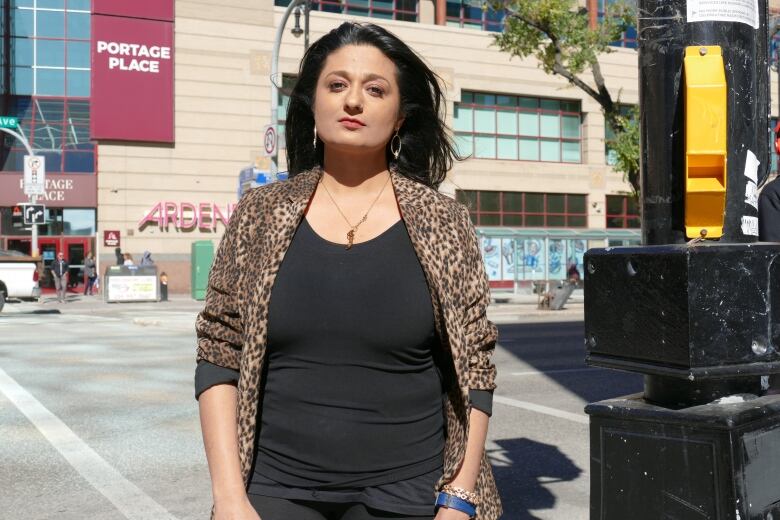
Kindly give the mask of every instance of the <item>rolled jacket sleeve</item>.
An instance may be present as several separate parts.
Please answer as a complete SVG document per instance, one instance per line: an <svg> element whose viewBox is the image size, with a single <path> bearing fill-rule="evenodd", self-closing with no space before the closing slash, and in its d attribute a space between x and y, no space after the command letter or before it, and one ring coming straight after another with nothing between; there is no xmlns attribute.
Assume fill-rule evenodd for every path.
<svg viewBox="0 0 780 520"><path fill-rule="evenodd" d="M239 371L215 365L205 360L198 361L195 373L195 398L198 399L203 392L213 386L221 384L228 384L237 385L239 377Z"/></svg>
<svg viewBox="0 0 780 520"><path fill-rule="evenodd" d="M242 304L239 300L239 281L244 255L243 250L245 246L239 236L241 232L243 209L251 197L248 193L242 198L230 219L227 229L219 246L210 271L204 307L196 319L197 353L197 362L204 360L221 367L235 370L239 370L243 340Z"/></svg>
<svg viewBox="0 0 780 520"><path fill-rule="evenodd" d="M496 368L492 361L498 334L496 326L487 318L486 310L490 301L489 283L480 250L479 241L466 208L461 205L463 224L467 234L464 246L466 249L464 255L466 282L469 286L466 290L467 296L467 302L462 311L462 324L465 335L468 358L468 377L470 389L491 391L495 389Z"/></svg>

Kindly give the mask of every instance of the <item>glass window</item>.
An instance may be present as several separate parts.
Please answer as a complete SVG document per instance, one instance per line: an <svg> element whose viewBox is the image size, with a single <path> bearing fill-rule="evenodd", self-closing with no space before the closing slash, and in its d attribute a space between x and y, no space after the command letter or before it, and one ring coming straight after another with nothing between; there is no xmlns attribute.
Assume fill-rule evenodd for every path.
<svg viewBox="0 0 780 520"><path fill-rule="evenodd" d="M552 137L556 138L561 136L560 127L560 116L557 114L542 113L539 115L540 123L540 135L543 137Z"/></svg>
<svg viewBox="0 0 780 520"><path fill-rule="evenodd" d="M519 192L503 192L503 205L504 211L517 212L521 212L523 209L523 194Z"/></svg>
<svg viewBox="0 0 780 520"><path fill-rule="evenodd" d="M496 133L496 125L495 110L491 108L476 108L474 120L475 127L474 131L480 133Z"/></svg>
<svg viewBox="0 0 780 520"><path fill-rule="evenodd" d="M473 131L473 109L469 107L464 107L456 105L454 111L453 129L456 131L460 131L469 132Z"/></svg>
<svg viewBox="0 0 780 520"><path fill-rule="evenodd" d="M519 143L519 158L522 160L539 161L539 143L537 139L520 138Z"/></svg>
<svg viewBox="0 0 780 520"><path fill-rule="evenodd" d="M607 209L606 222L606 228L637 228L641 227L638 202L635 197L623 195L608 195L606 198L606 207Z"/></svg>
<svg viewBox="0 0 780 520"><path fill-rule="evenodd" d="M540 144L541 161L560 162L561 158L561 151L560 142L556 141L552 141L542 140Z"/></svg>
<svg viewBox="0 0 780 520"><path fill-rule="evenodd" d="M497 137L497 159L503 159L514 160L518 159L518 140L514 137Z"/></svg>
<svg viewBox="0 0 780 520"><path fill-rule="evenodd" d="M64 69L37 69L36 93L40 95L51 96L65 96L65 73Z"/></svg>
<svg viewBox="0 0 780 520"><path fill-rule="evenodd" d="M67 76L67 90L69 96L82 97L89 97L90 93L90 72L88 71L75 70L69 69Z"/></svg>
<svg viewBox="0 0 780 520"><path fill-rule="evenodd" d="M91 5L91 0L68 0L68 11L77 10L90 11Z"/></svg>
<svg viewBox="0 0 780 520"><path fill-rule="evenodd" d="M11 71L12 76L11 85L13 94L22 95L31 95L33 92L33 69L24 67L13 67Z"/></svg>
<svg viewBox="0 0 780 520"><path fill-rule="evenodd" d="M12 12L11 27L11 34L15 36L21 36L32 37L34 34L34 11L26 9L16 9Z"/></svg>
<svg viewBox="0 0 780 520"><path fill-rule="evenodd" d="M551 213L565 213L565 196L558 194L551 194L547 196L547 211Z"/></svg>
<svg viewBox="0 0 780 520"><path fill-rule="evenodd" d="M95 171L94 157L94 153L90 152L68 152L64 154L64 171L72 173L86 173L90 174Z"/></svg>
<svg viewBox="0 0 780 520"><path fill-rule="evenodd" d="M515 111L498 110L496 114L497 126L497 132L500 134L511 134L514 136L518 134L518 119Z"/></svg>
<svg viewBox="0 0 780 520"><path fill-rule="evenodd" d="M11 43L12 48L13 64L17 66L27 66L31 67L33 64L33 40L28 38L12 38Z"/></svg>
<svg viewBox="0 0 780 520"><path fill-rule="evenodd" d="M586 195L570 194L475 191L465 191L457 190L456 199L467 204L473 221L482 226L492 225L538 227L587 227ZM525 207L522 206L525 199ZM479 205L475 204L478 199Z"/></svg>
<svg viewBox="0 0 780 520"><path fill-rule="evenodd" d="M67 17L67 30L68 38L73 39L84 39L88 40L90 37L90 15L87 13L80 13L68 12Z"/></svg>
<svg viewBox="0 0 780 520"><path fill-rule="evenodd" d="M567 138L575 138L575 139L580 137L580 116L562 116L562 137Z"/></svg>
<svg viewBox="0 0 780 520"><path fill-rule="evenodd" d="M520 131L518 132L522 135L535 136L539 135L539 117L537 113L519 112L519 125Z"/></svg>
<svg viewBox="0 0 780 520"><path fill-rule="evenodd" d="M65 0L37 0L37 7L47 9L57 9L61 10L65 9Z"/></svg>
<svg viewBox="0 0 780 520"><path fill-rule="evenodd" d="M484 192L480 192L479 199L479 211L484 212L482 211L498 212L500 209L500 205L499 201L500 197L500 192L482 191Z"/></svg>
<svg viewBox="0 0 780 520"><path fill-rule="evenodd" d="M455 134L454 139L459 154L463 157L467 157L473 155L473 139L472 135Z"/></svg>
<svg viewBox="0 0 780 520"><path fill-rule="evenodd" d="M96 211L93 209L77 209L65 208L62 210L63 216L63 233L66 235L94 235L96 228L95 221Z"/></svg>
<svg viewBox="0 0 780 520"><path fill-rule="evenodd" d="M88 68L91 66L90 61L90 42L72 41L67 41L67 67Z"/></svg>
<svg viewBox="0 0 780 520"><path fill-rule="evenodd" d="M37 10L37 32L36 36L40 38L65 38L65 13L61 11L49 11Z"/></svg>
<svg viewBox="0 0 780 520"><path fill-rule="evenodd" d="M586 196L582 195L568 195L568 204L567 213L579 213L586 214Z"/></svg>
<svg viewBox="0 0 780 520"><path fill-rule="evenodd" d="M37 53L37 66L65 67L65 44L64 40L56 40L36 39Z"/></svg>
<svg viewBox="0 0 780 520"><path fill-rule="evenodd" d="M531 213L544 213L545 209L544 204L544 194L538 193L525 193L525 211Z"/></svg>
<svg viewBox="0 0 780 520"><path fill-rule="evenodd" d="M475 135L474 137L475 157L480 158L496 158L496 138L492 136L487 137L485 136Z"/></svg>
<svg viewBox="0 0 780 520"><path fill-rule="evenodd" d="M581 149L579 141L575 142L564 141L562 144L562 161L572 163L581 163Z"/></svg>

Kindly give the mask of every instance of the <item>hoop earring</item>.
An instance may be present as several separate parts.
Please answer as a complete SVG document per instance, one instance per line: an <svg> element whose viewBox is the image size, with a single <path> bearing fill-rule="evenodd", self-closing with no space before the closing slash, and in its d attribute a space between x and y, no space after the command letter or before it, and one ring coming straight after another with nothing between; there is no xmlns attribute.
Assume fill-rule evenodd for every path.
<svg viewBox="0 0 780 520"><path fill-rule="evenodd" d="M317 133L316 126L314 128L313 147L316 151L317 145Z"/></svg>
<svg viewBox="0 0 780 520"><path fill-rule="evenodd" d="M402 142L397 130L396 131L390 143L390 150L397 161L401 151L402 146ZM397 147L394 148L395 143L397 138Z"/></svg>

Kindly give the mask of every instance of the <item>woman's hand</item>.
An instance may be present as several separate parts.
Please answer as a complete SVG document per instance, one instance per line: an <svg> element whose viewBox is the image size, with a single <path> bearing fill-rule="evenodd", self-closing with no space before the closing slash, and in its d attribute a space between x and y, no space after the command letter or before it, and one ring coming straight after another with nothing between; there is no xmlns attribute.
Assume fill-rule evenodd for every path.
<svg viewBox="0 0 780 520"><path fill-rule="evenodd" d="M246 496L242 499L238 499L215 503L215 520L262 520Z"/></svg>
<svg viewBox="0 0 780 520"><path fill-rule="evenodd" d="M470 517L465 513L454 509L444 507L440 507L438 510L434 520L469 520Z"/></svg>

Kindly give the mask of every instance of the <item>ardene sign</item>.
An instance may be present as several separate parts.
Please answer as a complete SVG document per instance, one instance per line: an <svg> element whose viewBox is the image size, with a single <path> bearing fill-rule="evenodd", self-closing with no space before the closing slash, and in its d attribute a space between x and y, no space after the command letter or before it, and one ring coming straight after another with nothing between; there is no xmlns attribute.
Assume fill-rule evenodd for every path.
<svg viewBox="0 0 780 520"><path fill-rule="evenodd" d="M148 225L155 225L161 230L167 230L171 227L184 231L191 230L214 231L219 221L226 227L237 204L231 204L221 207L217 204L212 202L202 202L197 204L186 202L159 202L138 222L138 227L141 231Z"/></svg>

